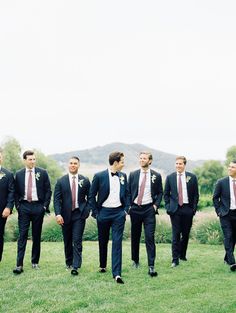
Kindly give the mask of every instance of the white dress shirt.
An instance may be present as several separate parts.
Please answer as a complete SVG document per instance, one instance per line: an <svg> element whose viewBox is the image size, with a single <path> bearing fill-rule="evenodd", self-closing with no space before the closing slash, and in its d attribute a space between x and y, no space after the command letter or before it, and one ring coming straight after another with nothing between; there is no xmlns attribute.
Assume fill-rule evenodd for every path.
<svg viewBox="0 0 236 313"><path fill-rule="evenodd" d="M236 210L236 204L234 192L233 187L233 179L230 175L229 177L230 193L230 210Z"/></svg>
<svg viewBox="0 0 236 313"><path fill-rule="evenodd" d="M73 174L69 173L69 178L71 191L72 189L73 176L74 178L75 176L74 180L75 180L76 191L75 206L77 209L78 207L78 172L77 174Z"/></svg>
<svg viewBox="0 0 236 313"><path fill-rule="evenodd" d="M27 200L27 195L28 183L29 175L30 171L31 171L32 179L32 201L38 201L37 189L36 186L35 169L34 167L32 170L29 170L31 169L26 168L25 177L25 191L24 200Z"/></svg>
<svg viewBox="0 0 236 313"><path fill-rule="evenodd" d="M146 172L146 182L145 186L144 193L142 200L142 205L144 205L149 204L153 202L151 194L151 172L149 168ZM140 190L140 187L144 177L145 173L145 171L141 169L140 172L139 182L139 186L138 190ZM134 203L136 203L137 205L138 195L134 201Z"/></svg>
<svg viewBox="0 0 236 313"><path fill-rule="evenodd" d="M183 195L183 202L184 204L188 204L189 203L187 191L186 175L186 173L185 172L179 173L177 171L177 188L178 190L179 180L179 175L181 174L182 189Z"/></svg>
<svg viewBox="0 0 236 313"><path fill-rule="evenodd" d="M120 180L118 176L116 175L112 176L111 173L110 169L108 169L109 179L110 188L110 192L108 197L104 202L102 206L108 208L116 208L120 206L121 206L120 195Z"/></svg>

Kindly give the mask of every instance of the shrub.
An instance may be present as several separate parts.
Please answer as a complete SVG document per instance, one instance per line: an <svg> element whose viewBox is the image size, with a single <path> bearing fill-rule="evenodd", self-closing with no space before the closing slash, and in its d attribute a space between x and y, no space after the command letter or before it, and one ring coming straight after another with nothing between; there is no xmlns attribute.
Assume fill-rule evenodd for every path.
<svg viewBox="0 0 236 313"><path fill-rule="evenodd" d="M59 242L63 240L63 238L61 226L59 226L56 222L54 214L53 215L47 216L44 217L44 219L42 231L41 241L52 242Z"/></svg>
<svg viewBox="0 0 236 313"><path fill-rule="evenodd" d="M216 217L212 218L209 219L209 218L202 222L198 223L195 224L193 228L193 238L197 240L199 243L215 245L224 243L223 242L223 235L219 221Z"/></svg>
<svg viewBox="0 0 236 313"><path fill-rule="evenodd" d="M204 209L204 208L211 207L213 206L212 197L212 195L210 194L204 194L200 196L198 204L198 210L200 210L200 211Z"/></svg>
<svg viewBox="0 0 236 313"><path fill-rule="evenodd" d="M172 230L170 221L168 221L165 219L160 218L157 220L156 235L155 237L156 243L171 243L172 239Z"/></svg>
<svg viewBox="0 0 236 313"><path fill-rule="evenodd" d="M9 217L8 217L6 225L5 230L4 240L7 242L8 241L16 241L18 237L19 232L18 223L18 216L17 214L13 214Z"/></svg>

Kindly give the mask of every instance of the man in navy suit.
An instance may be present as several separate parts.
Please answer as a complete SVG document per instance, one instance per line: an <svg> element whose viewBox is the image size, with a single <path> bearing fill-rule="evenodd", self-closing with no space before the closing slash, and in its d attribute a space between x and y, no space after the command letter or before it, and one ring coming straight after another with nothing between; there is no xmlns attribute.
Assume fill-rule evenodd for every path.
<svg viewBox="0 0 236 313"><path fill-rule="evenodd" d="M55 185L54 198L54 208L57 222L62 228L64 243L65 260L67 269L71 269L71 275L78 275L78 270L81 266L82 262L82 240L86 219L89 215L90 211L90 207L88 203L88 198L90 186L89 179L77 173L80 166L80 160L76 155L70 158L68 167L69 173L60 178Z"/></svg>
<svg viewBox="0 0 236 313"><path fill-rule="evenodd" d="M193 174L189 172L185 171L187 161L184 156L177 156L175 165L177 171L167 176L165 185L164 194L165 205L167 212L170 216L172 227L172 262L171 266L175 267L179 265L179 260L187 261L186 255L190 232L192 225L193 216L195 215L199 198L198 184L197 177Z"/></svg>
<svg viewBox="0 0 236 313"><path fill-rule="evenodd" d="M126 174L121 172L124 165L124 154L120 152L114 152L109 155L109 160L110 168L94 175L90 191L89 201L92 207L92 216L97 219L99 247L100 269L100 273L105 273L107 265L107 251L109 238L110 228L112 228L112 271L113 277L117 283L125 283L121 277L122 257L122 240L127 208L127 181Z"/></svg>
<svg viewBox="0 0 236 313"><path fill-rule="evenodd" d="M148 273L151 277L157 276L157 272L155 270L155 262L156 252L155 239L156 219L155 214L158 214L158 210L163 196L162 179L160 174L149 168L152 162L152 154L148 152L141 152L139 157L140 169L130 173L128 181L129 198L129 202L131 205L129 212L131 220L131 255L133 262L133 266L138 269L139 265L139 254L140 240L142 229L142 224L144 225L145 239L149 270Z"/></svg>
<svg viewBox="0 0 236 313"><path fill-rule="evenodd" d="M224 237L224 245L226 254L225 255L224 262L230 266L231 271L235 271L236 267L234 253L234 249L236 241L236 159L229 163L228 172L229 176L222 178L217 181L213 195L213 201L216 213L219 216L220 222Z"/></svg>
<svg viewBox="0 0 236 313"><path fill-rule="evenodd" d="M14 179L13 174L1 166L2 162L2 150L0 150L0 263L2 259L4 240L4 233L6 221L8 217L11 213L14 205Z"/></svg>
<svg viewBox="0 0 236 313"><path fill-rule="evenodd" d="M21 274L23 271L23 263L30 224L32 221L32 242L33 240L32 248L31 261L33 269L39 269L38 265L40 256L41 244L41 236L43 220L45 212L49 212L49 206L52 192L48 174L46 170L35 166L36 162L34 151L28 150L23 153L23 158L25 167L16 172L15 181L15 204L18 214L19 236L17 246L17 263L16 267L12 272L16 274Z"/></svg>

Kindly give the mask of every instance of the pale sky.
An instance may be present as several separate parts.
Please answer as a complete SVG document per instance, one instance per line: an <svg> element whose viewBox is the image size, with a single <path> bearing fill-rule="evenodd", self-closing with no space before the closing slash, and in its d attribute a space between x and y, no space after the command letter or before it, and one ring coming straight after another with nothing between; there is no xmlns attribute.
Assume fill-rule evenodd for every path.
<svg viewBox="0 0 236 313"><path fill-rule="evenodd" d="M236 0L230 0L168 0L121 0L117 1L107 0L66 0L43 0L39 1L25 0L0 0L0 143L7 136L12 136L18 140L23 148L36 148L47 154L65 152L107 144L113 142L140 143L165 152L184 155L189 159L224 159L228 148L236 143L235 116L236 90Z"/></svg>

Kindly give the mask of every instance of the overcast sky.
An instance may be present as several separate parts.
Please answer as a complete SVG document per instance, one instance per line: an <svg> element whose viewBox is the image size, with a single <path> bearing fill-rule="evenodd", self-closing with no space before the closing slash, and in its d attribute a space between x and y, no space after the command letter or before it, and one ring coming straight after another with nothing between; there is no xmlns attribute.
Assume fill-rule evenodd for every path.
<svg viewBox="0 0 236 313"><path fill-rule="evenodd" d="M224 159L227 149L236 143L236 89L236 0L202 0L142 0L97 0L71 1L53 0L29 1L0 0L0 143L8 136L12 136L18 140L24 149L36 148L47 154L88 148L113 142L141 143L153 148L167 152L186 155L188 159Z"/></svg>

